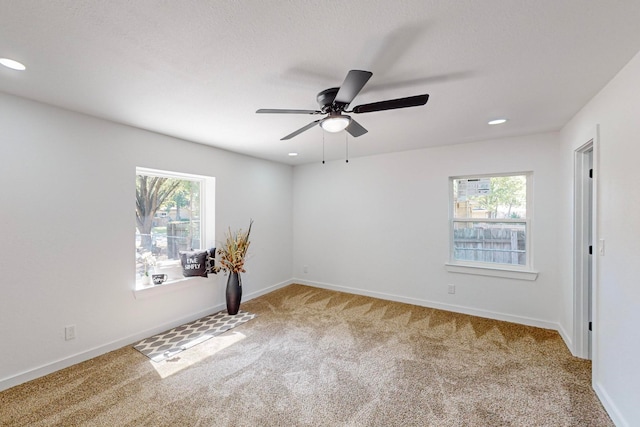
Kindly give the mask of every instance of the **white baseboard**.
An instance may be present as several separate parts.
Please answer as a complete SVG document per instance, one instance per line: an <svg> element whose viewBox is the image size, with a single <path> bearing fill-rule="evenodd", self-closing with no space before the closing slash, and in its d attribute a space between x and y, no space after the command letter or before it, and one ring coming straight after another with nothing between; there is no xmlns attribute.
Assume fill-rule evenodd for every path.
<svg viewBox="0 0 640 427"><path fill-rule="evenodd" d="M600 382L594 379L592 383L592 386L594 390L614 424L618 427L630 427L631 425L625 419L621 414L617 407L606 391L602 386Z"/></svg>
<svg viewBox="0 0 640 427"><path fill-rule="evenodd" d="M578 355L577 355L575 351L571 337L566 331L563 327L562 324L558 323L557 325L557 329L556 329L565 343L565 344L573 356L578 357L582 357Z"/></svg>
<svg viewBox="0 0 640 427"><path fill-rule="evenodd" d="M196 313L192 314L128 336L69 356L37 367L0 380L0 391L49 374L65 368L90 359L131 344L148 337L162 332L185 323L193 321L220 310L224 309L225 305L218 305Z"/></svg>
<svg viewBox="0 0 640 427"><path fill-rule="evenodd" d="M558 331L562 335L560 325L557 323L526 317L478 309L462 306L442 303L421 299L405 297L397 295L378 292L355 288L340 286L326 283L310 281L301 279L295 279L291 282L315 287L377 298L416 305L464 314L504 321Z"/></svg>
<svg viewBox="0 0 640 427"><path fill-rule="evenodd" d="M289 280L285 281L279 283L259 290L248 294L245 296L243 293L243 301L247 301L269 293L294 283L298 283L293 280Z"/></svg>
<svg viewBox="0 0 640 427"><path fill-rule="evenodd" d="M153 328L145 330L111 342L51 362L0 380L0 392L15 386L38 378L118 349L183 324L199 319L208 315L225 309L226 305L222 303L206 309L202 311L167 322ZM268 287L261 290L243 295L243 301L247 301L293 283L293 281L289 280Z"/></svg>

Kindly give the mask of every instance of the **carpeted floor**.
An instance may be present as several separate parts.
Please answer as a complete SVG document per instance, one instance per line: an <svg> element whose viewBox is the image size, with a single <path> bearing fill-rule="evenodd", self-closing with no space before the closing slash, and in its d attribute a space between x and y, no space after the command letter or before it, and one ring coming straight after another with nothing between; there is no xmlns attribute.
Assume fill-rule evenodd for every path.
<svg viewBox="0 0 640 427"><path fill-rule="evenodd" d="M572 357L557 332L298 285L293 285L242 304L243 309L258 314L255 319L157 364L129 346L0 393L0 425L9 426L469 426L613 426L590 386L590 362Z"/></svg>

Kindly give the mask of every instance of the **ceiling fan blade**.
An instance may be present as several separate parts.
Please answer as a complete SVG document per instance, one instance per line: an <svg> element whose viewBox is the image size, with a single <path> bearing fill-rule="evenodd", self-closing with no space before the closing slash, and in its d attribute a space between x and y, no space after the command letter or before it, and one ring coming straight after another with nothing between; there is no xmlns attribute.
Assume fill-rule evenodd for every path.
<svg viewBox="0 0 640 427"><path fill-rule="evenodd" d="M368 71L356 70L350 70L348 73L335 98L334 103L339 103L347 105L351 103L371 77L372 73Z"/></svg>
<svg viewBox="0 0 640 427"><path fill-rule="evenodd" d="M363 135L369 131L366 129L357 122L355 120L351 119L349 126L345 130L354 137L358 137Z"/></svg>
<svg viewBox="0 0 640 427"><path fill-rule="evenodd" d="M390 100L360 105L353 108L352 113L363 113L395 109L419 106L426 104L429 98L428 94Z"/></svg>
<svg viewBox="0 0 640 427"><path fill-rule="evenodd" d="M258 113L270 113L293 114L319 114L322 112L320 111L316 110L312 110L290 109L259 109L255 112Z"/></svg>
<svg viewBox="0 0 640 427"><path fill-rule="evenodd" d="M287 140L292 138L296 136L305 131L310 129L319 123L322 120L317 120L303 127L284 137L280 139L283 140Z"/></svg>

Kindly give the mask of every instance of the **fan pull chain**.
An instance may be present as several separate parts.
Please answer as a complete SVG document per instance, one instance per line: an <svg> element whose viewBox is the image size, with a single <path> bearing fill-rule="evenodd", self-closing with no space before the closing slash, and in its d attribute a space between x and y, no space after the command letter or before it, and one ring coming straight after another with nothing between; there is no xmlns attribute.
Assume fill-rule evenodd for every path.
<svg viewBox="0 0 640 427"><path fill-rule="evenodd" d="M346 132L345 131L346 148L346 163L350 162L349 161L349 157L348 140L348 133Z"/></svg>
<svg viewBox="0 0 640 427"><path fill-rule="evenodd" d="M325 164L325 133L323 130L322 134L323 138L322 137L323 141L322 147L323 149L322 164Z"/></svg>

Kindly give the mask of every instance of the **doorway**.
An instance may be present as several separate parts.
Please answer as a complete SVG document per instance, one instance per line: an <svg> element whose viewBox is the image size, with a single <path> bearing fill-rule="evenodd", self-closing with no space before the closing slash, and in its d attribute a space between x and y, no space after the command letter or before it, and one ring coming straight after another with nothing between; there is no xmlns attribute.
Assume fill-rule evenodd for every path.
<svg viewBox="0 0 640 427"><path fill-rule="evenodd" d="M593 337L593 317L595 278L595 257L598 250L594 242L595 238L595 215L596 211L595 182L597 172L594 168L595 149L594 138L575 151L574 184L574 227L574 324L575 352L577 356L588 359L592 359Z"/></svg>

